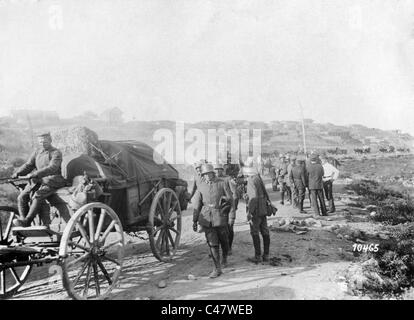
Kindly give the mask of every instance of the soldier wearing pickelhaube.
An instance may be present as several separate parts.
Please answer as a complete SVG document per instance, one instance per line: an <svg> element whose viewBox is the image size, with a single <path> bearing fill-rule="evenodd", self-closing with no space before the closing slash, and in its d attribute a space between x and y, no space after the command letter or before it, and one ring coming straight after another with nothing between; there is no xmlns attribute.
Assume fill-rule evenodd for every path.
<svg viewBox="0 0 414 320"><path fill-rule="evenodd" d="M232 193L227 184L223 179L217 178L212 164L203 164L201 168L201 174L204 178L204 182L200 184L194 197L193 228L195 232L198 230L198 224L203 228L211 256L214 262L214 269L209 276L211 278L219 277L222 273L222 265L220 258L219 246L222 245L223 257L223 267L227 265L228 245L228 230L229 212L234 212L234 203Z"/></svg>
<svg viewBox="0 0 414 320"><path fill-rule="evenodd" d="M32 153L26 163L21 166L11 177L16 178L19 176L26 176L30 182L17 198L17 203L20 218L13 221L15 226L26 227L30 226L37 214L38 214L43 202L60 188L66 185L65 180L61 174L62 152L56 148L52 146L52 140L50 132L42 133L37 136L40 148ZM31 192L33 194L31 206L29 206Z"/></svg>
<svg viewBox="0 0 414 320"><path fill-rule="evenodd" d="M232 193L233 198L234 202L234 209L229 215L228 227L229 239L228 245L229 245L228 251L228 255L232 255L232 245L234 237L234 224L236 216L236 213L238 205L238 200L237 183L233 177L228 176L224 174L224 167L222 163L218 162L214 165L215 172L217 177L224 180L227 184Z"/></svg>

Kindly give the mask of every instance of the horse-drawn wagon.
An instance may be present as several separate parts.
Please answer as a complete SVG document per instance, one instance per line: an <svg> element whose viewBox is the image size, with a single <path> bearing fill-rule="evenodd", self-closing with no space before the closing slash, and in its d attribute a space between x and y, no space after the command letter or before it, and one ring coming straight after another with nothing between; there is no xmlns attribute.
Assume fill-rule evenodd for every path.
<svg viewBox="0 0 414 320"><path fill-rule="evenodd" d="M171 260L179 246L181 231L181 211L187 207L187 183L179 178L178 173L172 166L162 161L155 161L154 150L145 144L134 141L115 142L107 141L99 141L99 146L94 146L95 154L74 154L63 157L62 173L69 185L59 190L44 202L37 224L26 228L12 226L12 220L19 214L15 207L0 207L0 299L16 294L27 278L32 266L55 262L61 267L62 283L69 296L75 299L105 299L118 283L123 261L125 244L124 232L132 233L146 231L154 256L161 261ZM6 181L19 189L23 188L29 181L20 178Z"/></svg>

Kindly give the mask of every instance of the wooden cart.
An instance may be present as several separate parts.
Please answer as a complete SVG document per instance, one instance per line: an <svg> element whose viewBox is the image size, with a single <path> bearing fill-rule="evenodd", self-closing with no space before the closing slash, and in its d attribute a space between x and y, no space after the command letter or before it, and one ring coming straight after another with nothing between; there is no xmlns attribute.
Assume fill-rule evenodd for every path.
<svg viewBox="0 0 414 320"><path fill-rule="evenodd" d="M143 198L136 195L136 186L125 189L111 190L106 179L99 178L93 179L103 188L103 193L96 199L92 199L75 211L69 207L70 192L68 187L63 188L47 201L56 209L57 217L49 225L34 225L30 227L12 227L12 220L19 214L15 207L0 207L0 298L6 298L16 294L28 277L32 267L55 261L61 268L62 283L69 296L75 299L106 299L113 288L117 285L122 268L125 247L124 232L132 232L147 231L151 249L155 257L161 261L171 261L177 250L180 242L181 228L181 209L186 206L185 195L186 191L185 182L179 179L170 179L160 176L159 179L146 182L148 191ZM115 211L114 208L119 208L120 202L112 196L120 192L126 195L125 215ZM20 180L7 180L20 190L28 181Z"/></svg>

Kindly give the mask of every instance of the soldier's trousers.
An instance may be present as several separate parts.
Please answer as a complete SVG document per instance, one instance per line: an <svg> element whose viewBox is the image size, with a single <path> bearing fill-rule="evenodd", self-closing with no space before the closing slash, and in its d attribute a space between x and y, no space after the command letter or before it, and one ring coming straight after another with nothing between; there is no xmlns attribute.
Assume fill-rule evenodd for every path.
<svg viewBox="0 0 414 320"><path fill-rule="evenodd" d="M234 230L233 226L228 225L228 241L229 249L233 248L232 247L232 245L234 237Z"/></svg>
<svg viewBox="0 0 414 320"><path fill-rule="evenodd" d="M252 238L254 246L255 252L255 257L258 258L261 254L260 237L259 233L262 235L263 243L263 254L267 256L269 255L270 239L269 229L267 225L267 216L253 216L250 225L250 231Z"/></svg>
<svg viewBox="0 0 414 320"><path fill-rule="evenodd" d="M321 189L310 189L311 205L315 214L318 215L323 215L323 216L327 215L327 213L324 196L323 195L323 190Z"/></svg>
<svg viewBox="0 0 414 320"><path fill-rule="evenodd" d="M326 198L328 201L329 211L331 212L335 212L335 208L333 196L333 188L332 181L325 181L323 185Z"/></svg>
<svg viewBox="0 0 414 320"><path fill-rule="evenodd" d="M299 210L303 210L303 204L305 197L305 191L306 193L305 187L299 186L301 187L296 187L295 185L294 190L294 200L296 197L296 201L297 207Z"/></svg>
<svg viewBox="0 0 414 320"><path fill-rule="evenodd" d="M50 196L56 192L56 189L44 184L39 184L35 185L31 183L28 183L25 188L19 195L17 199L17 203L19 211L21 218L26 218L29 211L29 203L31 194L33 191L33 198L38 199L42 203L41 207L46 206L44 207L49 207L45 200ZM48 213L44 215L42 214L42 220L48 220ZM47 221L42 221L46 224L48 224ZM41 212L46 211L47 209Z"/></svg>
<svg viewBox="0 0 414 320"><path fill-rule="evenodd" d="M265 216L253 216L252 218L252 222L250 225L250 232L252 236L258 235L261 234L267 236L265 235L269 235L269 229L267 223L267 217Z"/></svg>
<svg viewBox="0 0 414 320"><path fill-rule="evenodd" d="M223 253L223 255L227 256L229 248L229 244L228 225L224 225L226 226L214 227L204 227L205 235L209 247L217 247L221 246Z"/></svg>
<svg viewBox="0 0 414 320"><path fill-rule="evenodd" d="M292 196L291 192L291 188L284 182L282 182L281 184L280 182L281 199L283 202L285 197L285 193L286 193L288 200L291 201L291 196Z"/></svg>

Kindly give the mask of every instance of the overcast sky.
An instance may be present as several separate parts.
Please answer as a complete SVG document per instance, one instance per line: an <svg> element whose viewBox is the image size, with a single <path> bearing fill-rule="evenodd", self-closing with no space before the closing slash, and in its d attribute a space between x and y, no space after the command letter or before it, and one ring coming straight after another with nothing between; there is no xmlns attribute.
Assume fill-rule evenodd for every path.
<svg viewBox="0 0 414 320"><path fill-rule="evenodd" d="M57 1L44 0L0 0L0 115L6 115L11 108L26 108L56 110L65 117L81 113L84 109L99 112L105 108L116 106L124 110L126 119L187 121L245 119L267 121L300 119L299 100L303 106L305 117L321 122L340 124L358 123L384 129L399 129L414 134L414 1L408 0L314 0L225 0L87 0Z"/></svg>

